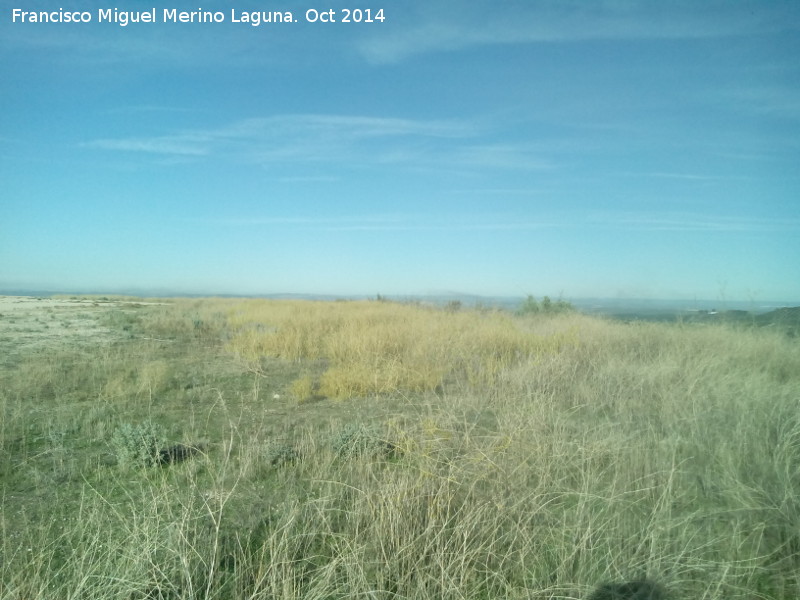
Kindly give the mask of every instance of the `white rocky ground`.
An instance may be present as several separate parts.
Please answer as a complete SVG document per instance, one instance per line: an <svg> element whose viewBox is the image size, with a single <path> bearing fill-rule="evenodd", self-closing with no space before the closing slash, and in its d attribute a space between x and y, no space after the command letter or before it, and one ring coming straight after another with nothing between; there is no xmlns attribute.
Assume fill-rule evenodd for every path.
<svg viewBox="0 0 800 600"><path fill-rule="evenodd" d="M20 296L0 296L0 368L11 367L15 362L16 358L22 351L41 350L81 344L107 341L118 335L103 325L103 314L117 308L131 308L149 302L124 300L103 300L77 297L71 298L40 298Z"/></svg>

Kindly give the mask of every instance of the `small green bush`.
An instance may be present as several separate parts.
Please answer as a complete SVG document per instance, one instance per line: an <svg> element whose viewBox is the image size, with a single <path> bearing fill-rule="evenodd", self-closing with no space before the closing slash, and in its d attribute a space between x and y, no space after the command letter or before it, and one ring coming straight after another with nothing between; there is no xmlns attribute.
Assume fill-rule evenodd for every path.
<svg viewBox="0 0 800 600"><path fill-rule="evenodd" d="M534 296L528 295L527 297L521 304L517 310L517 313L520 315L532 314L540 312L541 308L539 304L536 300Z"/></svg>
<svg viewBox="0 0 800 600"><path fill-rule="evenodd" d="M270 443L265 450L265 456L270 465L276 467L280 467L288 465L297 461L300 457L299 452L291 445L284 443L275 441Z"/></svg>
<svg viewBox="0 0 800 600"><path fill-rule="evenodd" d="M161 462L160 452L165 443L165 436L162 426L148 422L133 426L127 422L116 429L112 437L111 443L116 455L118 463L123 468L155 466Z"/></svg>
<svg viewBox="0 0 800 600"><path fill-rule="evenodd" d="M332 436L332 446L335 453L342 458L350 458L364 455L368 456L389 455L396 453L396 447L381 434L377 427L358 424L347 424Z"/></svg>

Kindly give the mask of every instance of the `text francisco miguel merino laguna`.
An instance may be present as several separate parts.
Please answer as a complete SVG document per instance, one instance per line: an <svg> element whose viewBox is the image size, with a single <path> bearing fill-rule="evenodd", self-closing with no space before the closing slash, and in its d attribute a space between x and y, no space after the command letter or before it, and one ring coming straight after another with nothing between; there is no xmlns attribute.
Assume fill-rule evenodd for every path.
<svg viewBox="0 0 800 600"><path fill-rule="evenodd" d="M88 11L71 11L60 8L55 11L31 11L14 8L12 14L12 23L115 23L122 27L132 23L220 23L224 22L245 23L256 26L266 23L293 23L299 21L291 11L242 11L231 8L229 21L223 11L209 11L199 8L194 11L180 11L174 8L152 9L140 11L125 11L115 8L97 9L96 13ZM337 12L332 9L324 10L308 9L303 16L306 22L332 23L337 22L360 22L364 23L383 22L385 18L383 9L374 10L366 9L342 9Z"/></svg>

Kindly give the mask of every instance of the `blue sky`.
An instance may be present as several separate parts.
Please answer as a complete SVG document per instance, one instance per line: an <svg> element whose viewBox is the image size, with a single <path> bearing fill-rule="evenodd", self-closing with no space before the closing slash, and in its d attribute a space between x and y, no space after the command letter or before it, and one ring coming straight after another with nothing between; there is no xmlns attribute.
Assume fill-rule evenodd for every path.
<svg viewBox="0 0 800 600"><path fill-rule="evenodd" d="M160 290L193 293L423 294L449 292L520 296L687 298L800 301L800 3L793 1L461 1L401 0L333 5L338 22L344 8L383 9L384 23L307 23L305 13L315 3L230 1L41 0L35 10L88 11L92 23L12 23L13 8L32 9L20 0L0 0L0 289L25 288L71 291ZM129 10L167 9L221 11L224 23L98 23L98 8ZM253 25L231 22L231 11L289 10L298 22Z"/></svg>

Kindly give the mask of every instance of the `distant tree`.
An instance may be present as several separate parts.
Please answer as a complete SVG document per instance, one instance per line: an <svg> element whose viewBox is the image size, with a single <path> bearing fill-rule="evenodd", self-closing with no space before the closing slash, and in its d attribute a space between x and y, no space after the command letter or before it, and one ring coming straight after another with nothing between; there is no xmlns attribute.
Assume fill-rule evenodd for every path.
<svg viewBox="0 0 800 600"><path fill-rule="evenodd" d="M550 314L573 311L575 307L570 303L561 299L554 302L548 296L544 296L540 304L533 295L529 295L521 304L517 310L517 314L522 315L536 314L541 312Z"/></svg>
<svg viewBox="0 0 800 600"><path fill-rule="evenodd" d="M517 311L517 313L521 315L532 314L540 312L541 308L539 304L536 300L534 296L528 295L527 297L521 304Z"/></svg>
<svg viewBox="0 0 800 600"><path fill-rule="evenodd" d="M569 302L559 298L554 305L554 310L557 312L567 312L574 311L575 307Z"/></svg>

